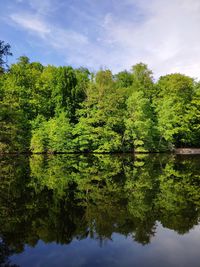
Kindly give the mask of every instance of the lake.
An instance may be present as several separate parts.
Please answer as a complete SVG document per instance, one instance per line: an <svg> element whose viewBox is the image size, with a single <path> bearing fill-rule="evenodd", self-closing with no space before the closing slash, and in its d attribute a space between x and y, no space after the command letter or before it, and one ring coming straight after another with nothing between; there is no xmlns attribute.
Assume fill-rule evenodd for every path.
<svg viewBox="0 0 200 267"><path fill-rule="evenodd" d="M174 155L165 154L139 155L135 156L131 154L117 155L95 155L35 155L29 156L23 155L1 156L0 161L1 178L0 189L0 266L10 267L23 266L29 267L74 266L114 266L163 266L181 266L199 266L200 258L200 156Z"/></svg>

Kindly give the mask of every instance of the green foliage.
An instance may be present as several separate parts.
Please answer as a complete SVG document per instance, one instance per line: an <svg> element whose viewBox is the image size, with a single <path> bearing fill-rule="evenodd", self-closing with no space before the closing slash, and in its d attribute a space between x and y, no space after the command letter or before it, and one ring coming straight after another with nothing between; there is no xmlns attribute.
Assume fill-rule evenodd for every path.
<svg viewBox="0 0 200 267"><path fill-rule="evenodd" d="M48 137L48 133L47 122L43 117L38 116L32 123L34 127L32 131L32 136L30 144L30 150L35 153L42 153L47 152Z"/></svg>
<svg viewBox="0 0 200 267"><path fill-rule="evenodd" d="M133 82L133 78L131 73L127 71L122 71L115 75L116 86L119 88L127 88L131 86Z"/></svg>
<svg viewBox="0 0 200 267"><path fill-rule="evenodd" d="M125 100L124 91L115 88L115 84L113 79L112 74L109 70L101 70L96 74L95 79L95 83L89 86L86 93L87 95L86 101L84 101L82 107L79 111L80 118L78 124L76 124L73 132L74 134L74 143L77 149L81 151L108 152L120 151L123 147L122 140L124 129L124 122L123 122L125 107Z"/></svg>
<svg viewBox="0 0 200 267"><path fill-rule="evenodd" d="M168 146L169 148L173 148L175 146L183 146L192 145L191 139L191 135L190 122L188 116L193 108L192 100L194 92L194 83L192 79L184 75L178 74L171 74L160 78L158 82L159 93L157 97L154 101L154 104L157 115L158 123L158 129L160 133L160 141L164 141Z"/></svg>
<svg viewBox="0 0 200 267"><path fill-rule="evenodd" d="M16 63L11 65L10 70L0 75L0 152L20 152L31 151L35 153L78 152L96 152L101 153L134 151L138 152L161 151L171 150L175 147L194 146L199 146L200 134L200 96L199 83L191 78L181 74L171 74L162 77L154 84L153 74L146 64L140 63L133 66L131 72L123 71L113 75L110 70L101 70L94 74L84 68L74 69L69 66L58 67L52 66L44 66L38 62L32 62L25 56L21 56ZM0 65L4 64L6 55L10 55L10 47L1 42L2 51Z"/></svg>
<svg viewBox="0 0 200 267"><path fill-rule="evenodd" d="M31 144L30 148L32 152L37 153L42 153L47 152L51 153L58 152L71 152L73 151L72 142L72 126L71 126L68 118L64 112L63 112L57 117L55 117L47 121L46 121L41 117L37 117L35 121L33 121L34 129L32 135Z"/></svg>
<svg viewBox="0 0 200 267"><path fill-rule="evenodd" d="M15 93L11 89L7 91L7 85L13 86L8 82L8 78L7 78L9 74L3 74L0 79L0 153L7 152L24 152L28 150L29 146L29 132L30 126L25 114L23 110L20 109L19 101L16 101Z"/></svg>
<svg viewBox="0 0 200 267"><path fill-rule="evenodd" d="M135 65L132 67L133 87L132 85L133 90L138 90L138 89L142 90L145 94L145 96L151 100L155 94L155 87L153 81L153 72L150 70L149 70L147 65L142 63L139 63Z"/></svg>
<svg viewBox="0 0 200 267"><path fill-rule="evenodd" d="M71 122L75 121L75 116L76 110L79 106L80 102L84 101L85 95L85 89L88 78L89 72L88 74L86 70L82 69L80 69L75 71L72 67L58 67L56 73L54 82L54 86L52 92L52 97L54 105L56 115L63 111L67 112L69 118ZM82 87L81 85L82 82Z"/></svg>
<svg viewBox="0 0 200 267"><path fill-rule="evenodd" d="M127 102L127 112L126 127L126 131L125 135L127 140L131 145L132 149L135 149L135 151L142 152L152 151L156 149L154 146L154 141L153 139L155 135L154 124L154 123L152 119L152 112L150 104L149 99L145 97L143 92L141 91L135 91L129 98Z"/></svg>
<svg viewBox="0 0 200 267"><path fill-rule="evenodd" d="M140 63L133 67L133 83L130 89L131 94L127 100L127 113L125 121L126 126L125 137L126 143L128 147L128 150L134 150L138 152L145 152L159 150L157 146L156 138L158 138L156 128L154 114L152 104L151 105L153 94L153 84L152 71L148 70L147 65Z"/></svg>

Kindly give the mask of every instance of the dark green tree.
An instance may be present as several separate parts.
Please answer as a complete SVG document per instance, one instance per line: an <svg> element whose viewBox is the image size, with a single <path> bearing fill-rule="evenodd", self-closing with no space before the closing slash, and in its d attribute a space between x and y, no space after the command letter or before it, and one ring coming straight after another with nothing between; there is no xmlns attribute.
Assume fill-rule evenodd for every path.
<svg viewBox="0 0 200 267"><path fill-rule="evenodd" d="M12 56L11 49L11 48L10 44L3 42L5 41L0 40L0 74L2 74L8 67L7 62L7 58L8 56Z"/></svg>

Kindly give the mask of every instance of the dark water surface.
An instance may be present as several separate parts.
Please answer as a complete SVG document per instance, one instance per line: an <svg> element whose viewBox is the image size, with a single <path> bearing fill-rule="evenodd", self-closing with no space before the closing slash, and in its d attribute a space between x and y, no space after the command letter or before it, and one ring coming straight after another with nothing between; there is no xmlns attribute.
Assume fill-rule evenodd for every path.
<svg viewBox="0 0 200 267"><path fill-rule="evenodd" d="M34 155L30 157L24 156L1 156L0 162L0 266L25 266L29 267L74 266L162 266L181 266L200 266L200 156L150 155L140 155L135 158L131 155L89 155L54 155L50 156Z"/></svg>

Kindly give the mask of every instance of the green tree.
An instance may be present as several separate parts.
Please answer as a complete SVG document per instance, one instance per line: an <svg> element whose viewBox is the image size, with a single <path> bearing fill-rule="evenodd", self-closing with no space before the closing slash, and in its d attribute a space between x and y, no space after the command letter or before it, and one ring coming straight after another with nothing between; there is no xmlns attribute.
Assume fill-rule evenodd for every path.
<svg viewBox="0 0 200 267"><path fill-rule="evenodd" d="M158 129L160 133L160 143L164 143L171 149L175 146L186 146L190 141L191 132L188 126L188 122L186 118L191 106L191 103L194 91L194 86L193 79L187 76L180 74L172 74L161 77L158 82L159 94L155 100L154 105L156 110L158 121Z"/></svg>
<svg viewBox="0 0 200 267"><path fill-rule="evenodd" d="M149 99L145 97L143 91L134 91L127 101L127 117L125 121L126 125L126 129L125 136L127 145L129 145L129 149L134 150L138 152L143 152L152 151L156 150L154 139L156 132L154 122L152 118L152 110L150 104Z"/></svg>
<svg viewBox="0 0 200 267"><path fill-rule="evenodd" d="M125 71L120 72L115 75L114 77L116 84L117 87L120 88L127 88L131 86L133 82L133 78L131 73L125 70Z"/></svg>
<svg viewBox="0 0 200 267"><path fill-rule="evenodd" d="M133 79L133 83L130 89L130 95L127 101L127 112L125 122L126 126L125 137L126 143L129 150L134 150L140 152L144 152L158 150L156 141L157 137L156 124L156 119L154 116L154 112L152 104L152 101L154 89L154 85L153 80L152 71L148 69L147 65L140 63L133 66L133 74L132 72Z"/></svg>
<svg viewBox="0 0 200 267"><path fill-rule="evenodd" d="M58 117L51 118L51 119L47 121L43 118L45 117L38 116L35 121L33 121L33 128L31 141L30 148L32 152L37 153L42 153L46 152L50 153L59 152L71 152L73 151L72 140L72 127L66 114L67 113L61 112Z"/></svg>
<svg viewBox="0 0 200 267"><path fill-rule="evenodd" d="M62 111L66 111L71 122L77 121L76 120L76 111L79 107L80 103L85 99L85 88L87 84L89 72L87 70L83 69L75 70L71 67L58 67L56 74L54 78L54 84L52 92L52 98L55 108L55 114L59 114Z"/></svg>
<svg viewBox="0 0 200 267"><path fill-rule="evenodd" d="M123 139L124 125L123 118L125 110L125 97L122 89L116 89L111 71L107 70L101 70L96 74L95 79L95 83L90 83L86 91L87 97L83 103L82 107L79 111L80 119L73 132L75 138L74 143L78 150L84 151L107 152L119 151L123 149L122 146Z"/></svg>
<svg viewBox="0 0 200 267"><path fill-rule="evenodd" d="M146 97L148 97L151 101L155 94L155 88L153 80L153 72L149 69L147 65L143 63L139 63L135 65L132 68L133 86L132 85L133 90L138 90L138 88L144 92Z"/></svg>

